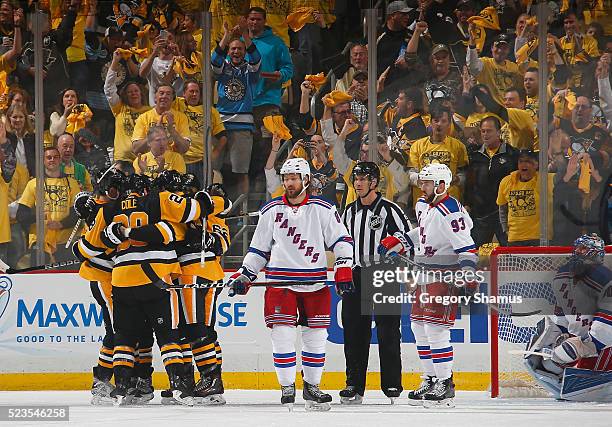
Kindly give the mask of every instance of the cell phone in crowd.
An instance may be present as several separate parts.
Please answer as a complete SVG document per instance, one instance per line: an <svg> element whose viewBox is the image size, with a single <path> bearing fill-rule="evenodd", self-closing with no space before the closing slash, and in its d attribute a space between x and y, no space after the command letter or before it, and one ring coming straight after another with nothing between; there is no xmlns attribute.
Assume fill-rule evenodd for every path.
<svg viewBox="0 0 612 427"><path fill-rule="evenodd" d="M159 35L161 35L159 36L165 40L169 39L168 38L169 32L166 30L161 30Z"/></svg>

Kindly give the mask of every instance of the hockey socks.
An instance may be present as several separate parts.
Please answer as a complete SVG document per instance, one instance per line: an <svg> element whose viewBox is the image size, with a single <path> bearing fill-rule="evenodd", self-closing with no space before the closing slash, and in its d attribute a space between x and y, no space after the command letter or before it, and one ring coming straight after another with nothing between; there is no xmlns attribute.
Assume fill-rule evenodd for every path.
<svg viewBox="0 0 612 427"><path fill-rule="evenodd" d="M295 342L297 334L296 327L281 325L275 325L271 330L271 337L272 341L274 365L278 380L281 386L289 386L295 382L296 374L296 359Z"/></svg>

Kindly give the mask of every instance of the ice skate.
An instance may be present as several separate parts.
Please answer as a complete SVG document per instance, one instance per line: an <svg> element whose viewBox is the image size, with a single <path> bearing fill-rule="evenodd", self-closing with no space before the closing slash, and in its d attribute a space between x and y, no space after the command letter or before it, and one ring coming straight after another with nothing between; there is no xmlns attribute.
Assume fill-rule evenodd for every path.
<svg viewBox="0 0 612 427"><path fill-rule="evenodd" d="M330 402L332 401L331 395L322 392L318 385L313 385L308 383L304 380L303 397L305 401L305 409L308 411L329 411L331 408Z"/></svg>
<svg viewBox="0 0 612 427"><path fill-rule="evenodd" d="M129 392L129 388L124 384L118 384L115 388L110 394L113 399L113 406L126 406L130 404L130 399L128 396Z"/></svg>
<svg viewBox="0 0 612 427"><path fill-rule="evenodd" d="M136 377L134 387L130 389L128 393L129 403L133 405L142 405L146 404L154 398L154 390L152 384L152 377L144 378Z"/></svg>
<svg viewBox="0 0 612 427"><path fill-rule="evenodd" d="M114 387L109 380L104 381L95 377L94 378L91 390L92 396L91 400L91 404L97 406L113 406L115 399L110 395L114 389Z"/></svg>
<svg viewBox="0 0 612 427"><path fill-rule="evenodd" d="M424 394L423 399L423 406L428 408L433 407L442 407L453 408L454 406L455 389L452 377L442 380L438 379L430 391Z"/></svg>
<svg viewBox="0 0 612 427"><path fill-rule="evenodd" d="M161 393L161 401L162 405L178 405L180 404L175 398L174 400L173 394L171 389L166 389L168 390L163 390Z"/></svg>
<svg viewBox="0 0 612 427"><path fill-rule="evenodd" d="M403 390L400 386L400 388L392 387L387 388L382 390L385 395L390 399L390 404L394 404L396 398L398 398Z"/></svg>
<svg viewBox="0 0 612 427"><path fill-rule="evenodd" d="M408 397L408 404L416 406L423 406L423 396L432 389L435 383L435 377L431 376L423 376L422 381L418 388L414 390L409 392Z"/></svg>
<svg viewBox="0 0 612 427"><path fill-rule="evenodd" d="M355 405L362 404L363 399L363 395L358 393L357 388L349 385L344 389L339 392L341 404L348 405Z"/></svg>
<svg viewBox="0 0 612 427"><path fill-rule="evenodd" d="M295 401L295 397L296 393L295 384L293 384L286 386L281 386L282 388L281 404L286 407L292 412Z"/></svg>
<svg viewBox="0 0 612 427"><path fill-rule="evenodd" d="M220 369L216 369L208 374L202 374L194 389L194 403L200 405L224 405L226 402L223 396L224 390Z"/></svg>
<svg viewBox="0 0 612 427"><path fill-rule="evenodd" d="M186 378L181 377L177 375L170 376L170 383L172 395L175 400L181 405L192 406L194 405L193 392L188 387L188 382Z"/></svg>

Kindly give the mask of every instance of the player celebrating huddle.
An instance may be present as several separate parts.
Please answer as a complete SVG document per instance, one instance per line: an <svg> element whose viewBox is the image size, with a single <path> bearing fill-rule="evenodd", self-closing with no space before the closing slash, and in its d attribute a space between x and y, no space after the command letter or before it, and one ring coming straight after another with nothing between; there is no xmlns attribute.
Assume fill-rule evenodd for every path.
<svg viewBox="0 0 612 427"><path fill-rule="evenodd" d="M530 340L525 358L525 365L536 381L558 399L581 401L612 401L612 383L608 374L612 371L612 271L603 264L605 249L603 240L595 234L580 236L573 244L573 253L566 264L560 267L553 280L552 287L555 294L555 315L545 317L538 323L537 332Z"/></svg>
<svg viewBox="0 0 612 427"><path fill-rule="evenodd" d="M334 206L320 197L310 196L307 191L311 180L310 168L306 160L299 158L286 160L280 171L286 195L272 200L261 208L259 221L249 249L241 267L229 279L230 294L245 295L260 270L266 267L266 278L276 281L303 282L311 283L298 286L278 287L268 287L265 292L265 304L264 311L266 324L271 330L274 364L278 380L282 388L281 403L291 408L295 400L296 352L295 345L297 324L302 327L302 362L304 385L303 394L306 410L330 410L331 397L319 389L325 358L325 349L330 318L330 292L325 283L327 275L326 247L332 249L336 257L335 266L336 289L341 293L353 291L352 272L353 252L352 241Z"/></svg>
<svg viewBox="0 0 612 427"><path fill-rule="evenodd" d="M415 250L415 260L425 268L447 271L457 269L465 270L466 275L474 273L477 260L474 243L470 235L472 220L461 204L447 193L452 181L452 173L445 164L432 163L421 170L418 176L423 195L416 204L418 227L405 234L396 233L383 239L379 247L379 254L390 256L406 253L413 246ZM418 284L416 290L416 303L412 304L411 319L411 327L415 336L418 354L424 371L423 380L419 388L409 393L409 404L422 404L427 407L436 406L453 407L455 393L452 375L453 355L453 348L450 343L450 329L454 323L457 308L457 304L445 305L432 302L421 302L420 295L426 293L430 296L445 296L455 295L464 282L451 283L427 281Z"/></svg>

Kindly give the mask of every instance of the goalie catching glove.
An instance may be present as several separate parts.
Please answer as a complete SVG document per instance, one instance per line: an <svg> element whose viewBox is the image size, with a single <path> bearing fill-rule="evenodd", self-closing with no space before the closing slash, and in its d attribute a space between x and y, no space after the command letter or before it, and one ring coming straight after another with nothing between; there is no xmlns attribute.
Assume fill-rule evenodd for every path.
<svg viewBox="0 0 612 427"><path fill-rule="evenodd" d="M225 286L229 288L228 294L231 298L236 295L246 295L250 288L252 282L256 280L257 275L251 272L245 267L240 267L235 273L231 275L227 282Z"/></svg>

